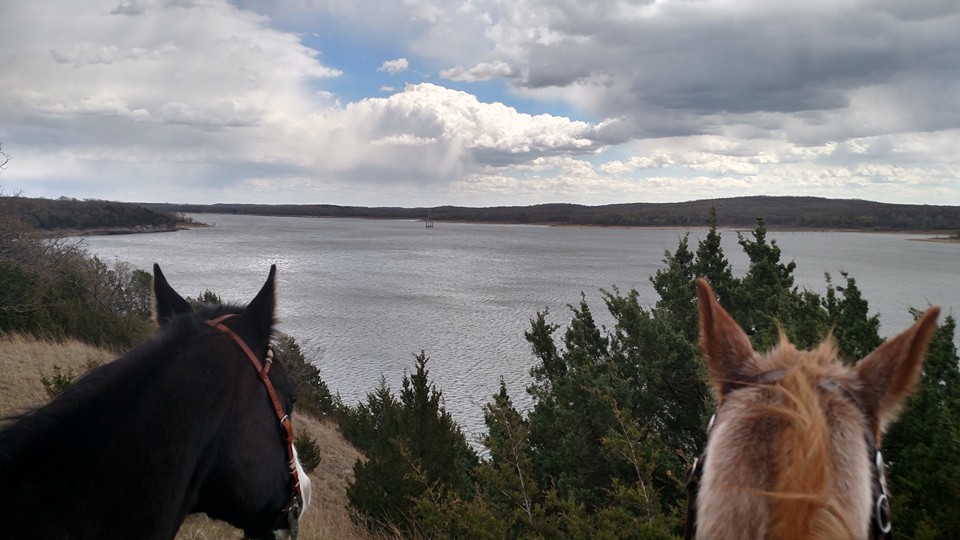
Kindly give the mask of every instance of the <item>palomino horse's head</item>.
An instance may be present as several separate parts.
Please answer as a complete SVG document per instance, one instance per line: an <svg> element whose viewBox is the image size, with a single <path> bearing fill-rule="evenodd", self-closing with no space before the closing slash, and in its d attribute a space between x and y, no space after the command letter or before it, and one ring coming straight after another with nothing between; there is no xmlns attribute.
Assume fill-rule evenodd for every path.
<svg viewBox="0 0 960 540"><path fill-rule="evenodd" d="M932 306L912 327L875 350L851 369L838 360L835 345L829 340L811 351L798 350L783 337L777 347L763 355L755 352L745 332L719 304L707 282L698 279L697 289L701 326L701 345L718 406L697 474L702 473L695 505L697 539L833 538L867 539L890 526L881 458L877 448L882 434L917 383L928 341L934 330L939 309Z"/></svg>

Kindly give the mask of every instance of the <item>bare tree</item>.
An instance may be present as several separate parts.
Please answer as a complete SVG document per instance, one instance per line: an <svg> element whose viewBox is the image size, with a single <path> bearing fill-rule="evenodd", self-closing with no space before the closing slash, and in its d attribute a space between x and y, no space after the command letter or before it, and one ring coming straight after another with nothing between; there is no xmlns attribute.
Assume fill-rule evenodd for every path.
<svg viewBox="0 0 960 540"><path fill-rule="evenodd" d="M2 146L2 142L0 142L0 172L6 169L6 167L9 162L11 157L3 151ZM0 187L0 197L3 197L7 195L3 191L2 187ZM22 190L18 190L13 196L19 196Z"/></svg>
<svg viewBox="0 0 960 540"><path fill-rule="evenodd" d="M5 170L6 167L10 160L10 156L4 152L3 153L2 146L2 142L0 142L0 171Z"/></svg>

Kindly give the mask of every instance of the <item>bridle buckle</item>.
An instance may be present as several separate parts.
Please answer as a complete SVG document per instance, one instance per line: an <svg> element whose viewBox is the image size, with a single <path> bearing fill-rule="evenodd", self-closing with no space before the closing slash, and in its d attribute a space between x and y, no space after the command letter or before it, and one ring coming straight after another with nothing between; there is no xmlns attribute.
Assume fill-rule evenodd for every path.
<svg viewBox="0 0 960 540"><path fill-rule="evenodd" d="M287 521L290 540L297 540L299 529L299 519L302 509L302 497L299 495L295 495L291 502L287 512Z"/></svg>

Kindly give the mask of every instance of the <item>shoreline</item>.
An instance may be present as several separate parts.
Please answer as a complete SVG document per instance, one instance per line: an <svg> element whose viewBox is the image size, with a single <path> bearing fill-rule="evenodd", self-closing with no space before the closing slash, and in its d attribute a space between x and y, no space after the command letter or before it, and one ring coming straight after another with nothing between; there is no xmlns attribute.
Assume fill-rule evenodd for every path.
<svg viewBox="0 0 960 540"><path fill-rule="evenodd" d="M432 220L436 225L449 224L530 226L539 227L620 229L625 230L651 230L688 231L709 229L709 225L618 225L578 223L536 222L448 220ZM928 238L909 238L906 240L942 243L960 244L960 236L937 236L944 231L928 230L889 230L842 228L792 228L766 225L767 232L785 233L850 233L873 234L934 235ZM83 229L62 229L44 232L44 236L67 236L74 237L173 232L194 229L215 227L213 225L197 221L187 223L179 222L172 227L153 227L149 226ZM322 219L357 219L383 221L405 221L425 223L429 220L422 218L409 219L366 216L322 216L300 215L246 214L225 214L229 215L244 215L254 217L284 217ZM719 232L746 233L753 231L755 227L733 226L718 227ZM212 213L200 213L210 215L217 215Z"/></svg>
<svg viewBox="0 0 960 540"><path fill-rule="evenodd" d="M104 236L135 234L149 234L174 232L199 228L207 228L213 226L203 223L195 222L193 223L178 223L171 227L140 226L130 227L101 227L86 229L59 229L42 231L43 235L48 238L59 237L71 237Z"/></svg>
<svg viewBox="0 0 960 540"><path fill-rule="evenodd" d="M944 237L936 236L938 237L926 238L922 238L908 239L914 241L919 241L939 243L960 244L960 237Z"/></svg>

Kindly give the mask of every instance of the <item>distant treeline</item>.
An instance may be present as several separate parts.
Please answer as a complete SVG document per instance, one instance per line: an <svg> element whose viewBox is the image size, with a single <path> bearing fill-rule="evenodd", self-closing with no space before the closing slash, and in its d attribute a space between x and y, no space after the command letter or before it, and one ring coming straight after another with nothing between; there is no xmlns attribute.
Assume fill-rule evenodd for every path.
<svg viewBox="0 0 960 540"><path fill-rule="evenodd" d="M762 196L710 199L676 203L634 203L592 206L573 204L549 204L476 208L452 206L406 208L345 206L322 204L228 204L126 203L97 200L52 199L0 196L0 214L17 218L34 228L45 231L60 230L109 231L171 230L176 226L178 213L209 213L282 216L343 217L383 219L430 219L435 221L628 227L707 227L710 209L715 208L723 227L751 230L759 216L765 216L768 227L778 229L831 229L877 231L929 231L960 235L960 206L890 204L861 200L806 197L770 197Z"/></svg>
<svg viewBox="0 0 960 540"><path fill-rule="evenodd" d="M749 229L755 225L757 217L764 216L769 227L785 229L839 229L881 231L945 231L954 234L960 231L960 206L887 204L862 200L803 197L779 197L753 196L702 200L678 203L635 203L592 206L573 204L549 204L477 208L450 206L408 208L323 205L263 204L146 204L151 208L171 212L244 214L255 215L369 218L390 219L431 219L437 221L533 224L652 227L709 227L707 216L711 207L716 208L722 226Z"/></svg>
<svg viewBox="0 0 960 540"><path fill-rule="evenodd" d="M96 230L105 232L116 231L134 232L148 230L171 230L175 228L177 218L171 213L137 204L94 200L28 198L17 196L0 196L0 215L20 220L32 228L43 231L79 230L84 231Z"/></svg>

